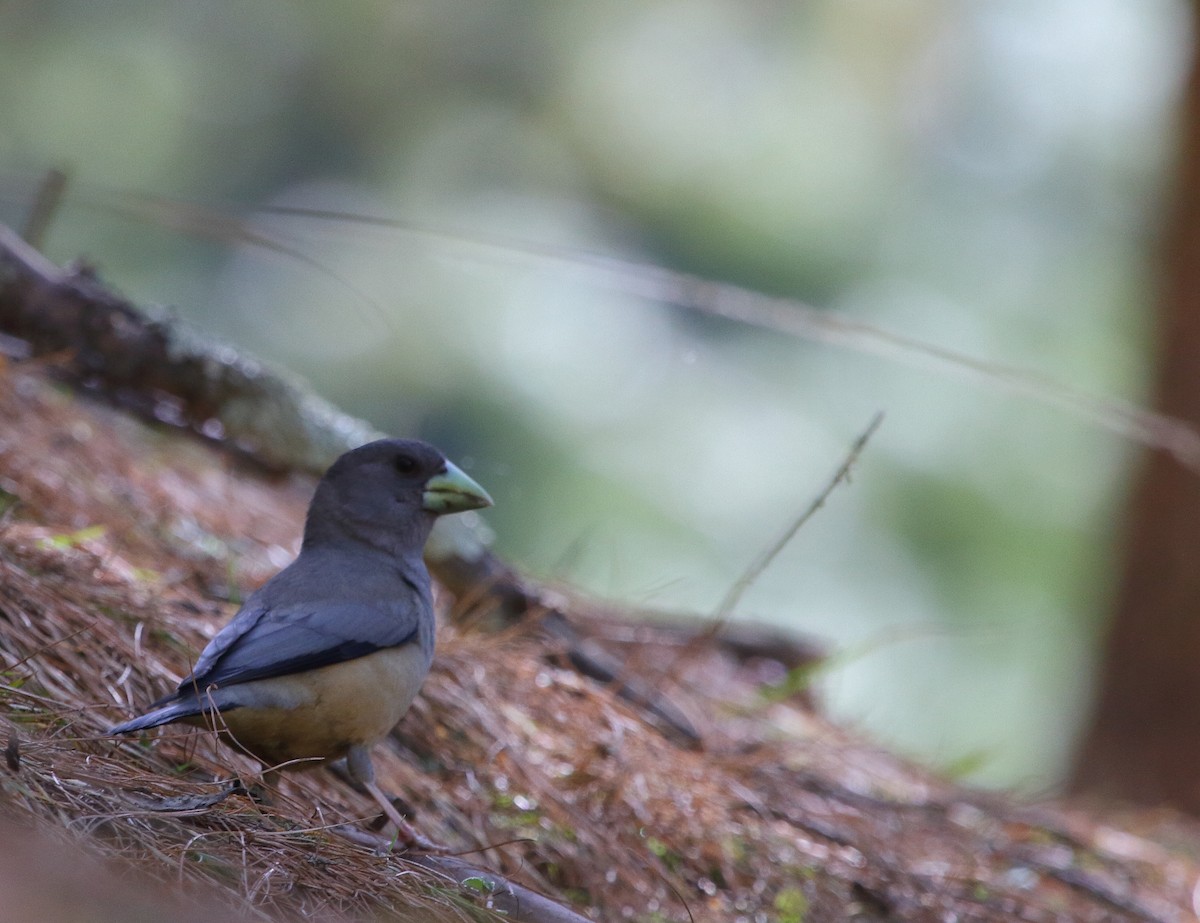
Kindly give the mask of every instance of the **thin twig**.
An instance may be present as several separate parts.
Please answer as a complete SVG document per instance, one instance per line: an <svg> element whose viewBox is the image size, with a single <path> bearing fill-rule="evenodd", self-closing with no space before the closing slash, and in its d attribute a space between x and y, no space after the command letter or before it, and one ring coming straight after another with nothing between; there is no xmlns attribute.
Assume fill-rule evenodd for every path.
<svg viewBox="0 0 1200 923"><path fill-rule="evenodd" d="M752 562L733 585L717 608L709 625L702 631L696 633L673 658L652 684L659 689L676 680L679 666L697 651L707 646L726 624L743 596L798 532L823 506L837 486L848 479L852 469L872 436L882 423L884 415L881 411L876 413L862 433L855 439L842 463L830 480L799 516Z"/></svg>
<svg viewBox="0 0 1200 923"><path fill-rule="evenodd" d="M720 624L729 618L745 593L770 565L797 533L824 505L837 486L848 479L852 469L870 439L883 421L884 415L882 411L875 414L867 427L853 443L847 455L831 480L810 504L746 570L731 587L714 614L715 623Z"/></svg>

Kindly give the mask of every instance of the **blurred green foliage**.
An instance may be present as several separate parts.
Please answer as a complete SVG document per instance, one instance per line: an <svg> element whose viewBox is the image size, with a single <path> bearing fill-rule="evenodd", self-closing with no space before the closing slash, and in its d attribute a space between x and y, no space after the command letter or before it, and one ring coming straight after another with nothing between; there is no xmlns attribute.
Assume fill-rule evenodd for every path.
<svg viewBox="0 0 1200 923"><path fill-rule="evenodd" d="M1147 379L1144 332L1153 283L1147 251L1158 216L1171 113L1189 45L1190 23L1179 0L923 0L778 2L650 0L641 3L255 0L245 3L13 0L0 6L0 217L19 224L42 169L67 166L74 181L48 244L56 260L86 255L133 298L169 303L194 323L298 370L333 400L385 429L435 438L493 492L499 549L531 571L637 604L710 613L739 573L820 488L874 410L889 416L854 475L744 600L739 615L779 622L864 653L822 677L835 712L936 764L984 753L977 779L1042 786L1057 777L1081 706L1110 581L1107 564L1131 447L1071 416L946 375L897 366L878 356L754 331L606 287L566 264L473 248L473 234L650 262L818 304L861 321L985 360L1027 368L1091 392L1138 399ZM276 215L254 225L322 267L233 241L189 237L103 208L126 193L189 199L242 215L267 204L359 211L459 231L448 238Z"/></svg>

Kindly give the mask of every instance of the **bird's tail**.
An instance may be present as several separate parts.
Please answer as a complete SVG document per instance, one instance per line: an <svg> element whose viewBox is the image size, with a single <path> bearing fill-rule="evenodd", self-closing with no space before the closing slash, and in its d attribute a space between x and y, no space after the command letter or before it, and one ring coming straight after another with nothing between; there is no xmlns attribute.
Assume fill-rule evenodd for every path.
<svg viewBox="0 0 1200 923"><path fill-rule="evenodd" d="M125 722L118 724L109 730L110 735L124 734L151 728L201 714L204 710L196 700L186 700L176 701Z"/></svg>

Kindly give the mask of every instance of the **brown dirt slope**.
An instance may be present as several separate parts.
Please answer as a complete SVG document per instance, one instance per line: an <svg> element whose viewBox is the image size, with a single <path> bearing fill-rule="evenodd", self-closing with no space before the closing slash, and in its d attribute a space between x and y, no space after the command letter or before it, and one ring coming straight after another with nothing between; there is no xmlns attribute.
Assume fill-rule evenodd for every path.
<svg viewBox="0 0 1200 923"><path fill-rule="evenodd" d="M670 692L703 732L701 748L680 747L608 688L578 675L531 626L487 631L483 617L443 627L433 674L410 714L375 758L382 786L402 796L424 834L595 919L780 921L889 920L1192 920L1196 833L1172 821L1173 847L1051 807L1026 806L966 791L936 779L831 726L806 708L801 696L765 696L757 671L714 647L691 647ZM368 831L377 813L371 802L323 770L292 776L271 808L225 790L224 781L254 766L216 746L205 731L170 729L142 740L108 739L103 729L167 690L236 606L236 598L282 565L294 551L310 483L266 476L175 431L159 431L53 385L35 364L0 366L0 634L0 896L0 917L16 919L187 919L180 900L218 908L209 919L476 919L489 898L335 829L346 823ZM662 647L636 668L652 678L672 656ZM486 590L474 604L487 613Z"/></svg>

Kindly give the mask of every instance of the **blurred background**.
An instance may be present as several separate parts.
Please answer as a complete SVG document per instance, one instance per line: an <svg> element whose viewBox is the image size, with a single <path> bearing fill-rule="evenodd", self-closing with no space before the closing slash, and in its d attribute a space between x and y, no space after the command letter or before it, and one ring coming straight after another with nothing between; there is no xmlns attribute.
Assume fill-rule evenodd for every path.
<svg viewBox="0 0 1200 923"><path fill-rule="evenodd" d="M1147 390L1152 260L1192 32L1187 6L1176 0L997 0L526 2L256 0L239 4L11 0L0 5L0 219L20 226L46 168L67 168L72 184L46 244L52 259L89 258L109 282L137 301L163 303L195 325L295 370L331 400L385 430L435 439L495 495L496 550L527 571L633 606L709 615L749 563L817 494L876 410L887 416L853 475L744 597L736 614L822 638L838 655L819 683L832 714L903 752L972 780L1041 792L1061 781L1084 713L1111 591L1116 522L1137 448L1082 419L947 371L745 326L672 305L546 253L591 253L656 265L785 297L988 363L1017 367L1096 395L1143 401ZM441 234L275 215L251 219L276 249L186 233L121 213L134 195L191 201L240 217L266 205L339 210L399 219Z"/></svg>

